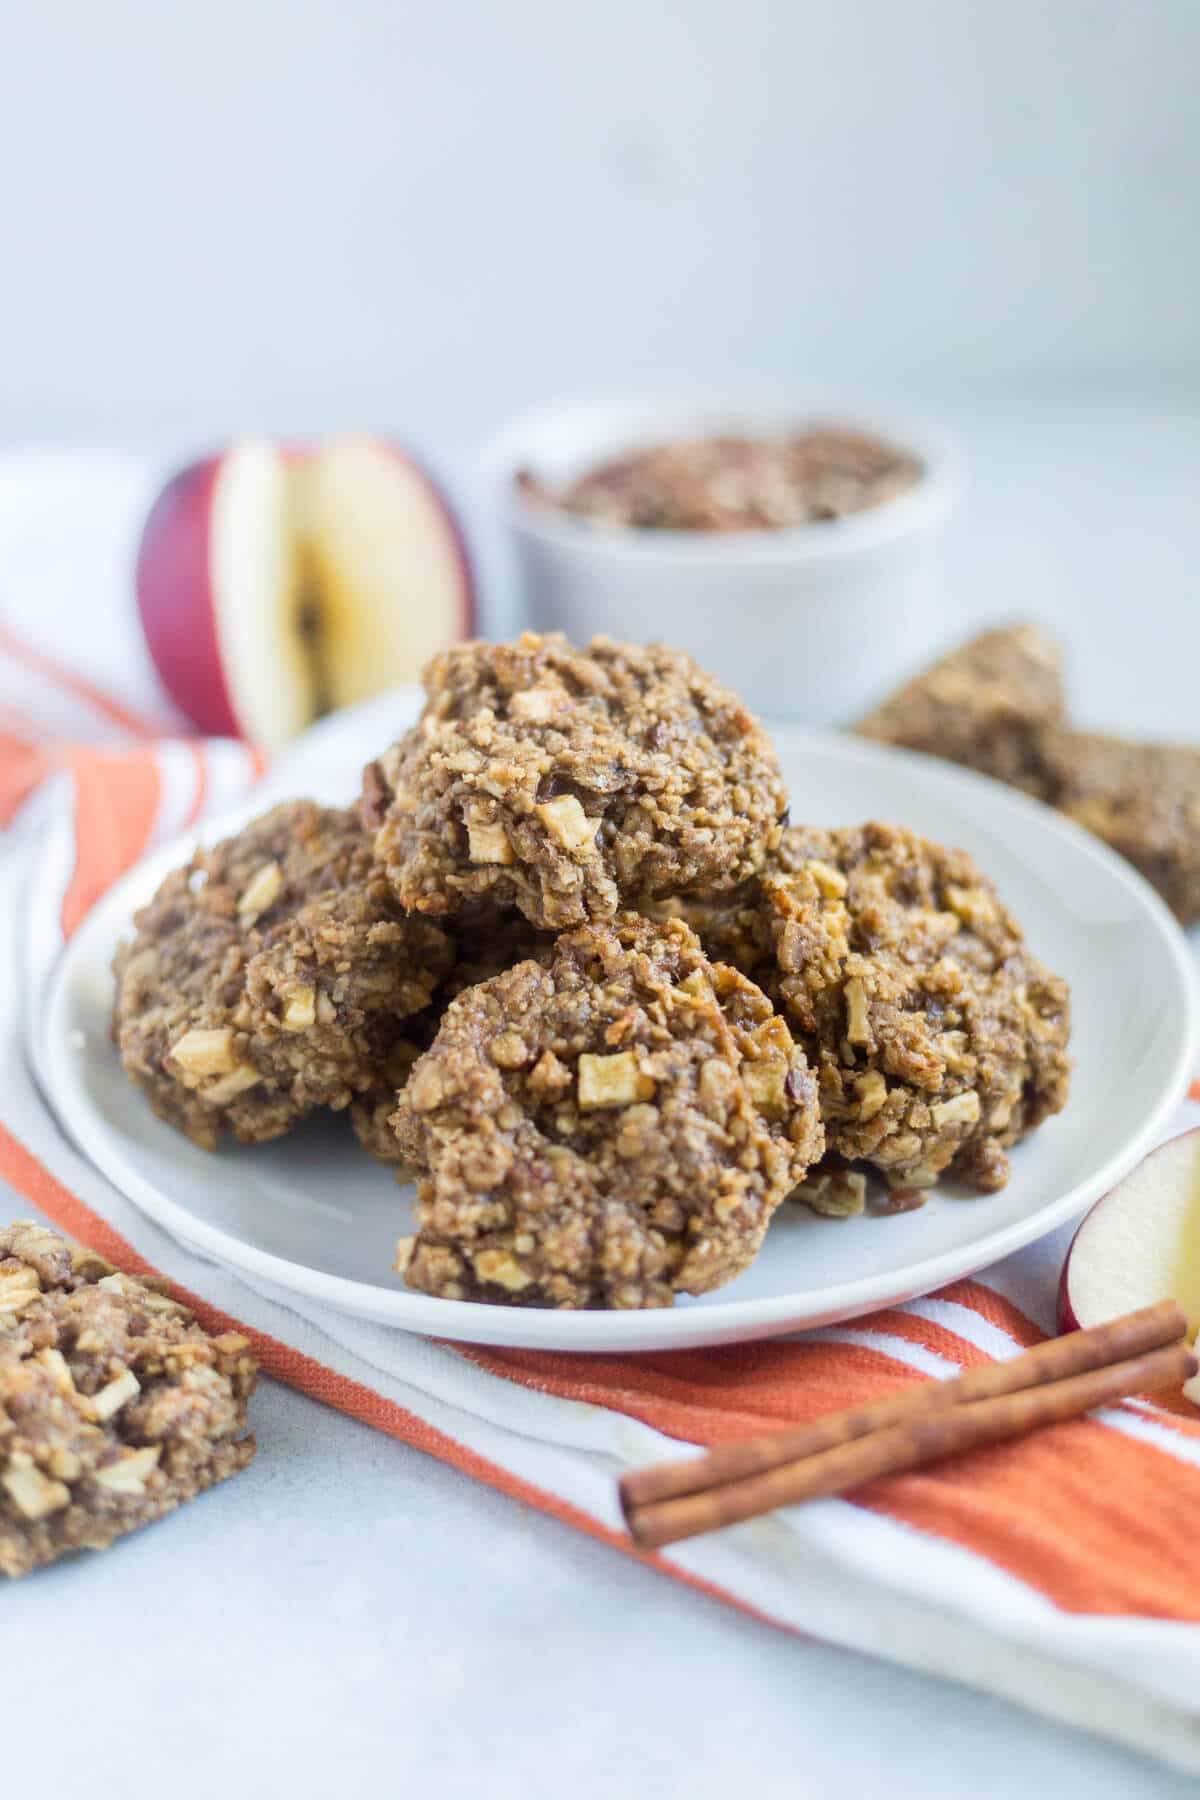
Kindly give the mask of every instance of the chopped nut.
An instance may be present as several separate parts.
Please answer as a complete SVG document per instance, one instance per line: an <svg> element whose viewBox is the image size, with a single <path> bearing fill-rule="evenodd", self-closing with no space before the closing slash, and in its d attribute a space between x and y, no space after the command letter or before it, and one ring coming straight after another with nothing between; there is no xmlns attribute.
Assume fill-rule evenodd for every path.
<svg viewBox="0 0 1200 1800"><path fill-rule="evenodd" d="M921 915L921 929L925 941L933 952L934 947L942 951L962 930L962 922L956 914L950 911L928 910Z"/></svg>
<svg viewBox="0 0 1200 1800"><path fill-rule="evenodd" d="M537 806L536 811L547 831L562 848L570 852L584 851L594 845L598 822L588 818L578 798L570 794L566 794Z"/></svg>
<svg viewBox="0 0 1200 1800"><path fill-rule="evenodd" d="M1054 1019L1044 1017L1027 1001L1023 1001L1022 1010L1031 1037L1038 1043L1047 1041L1053 1037L1056 1027Z"/></svg>
<svg viewBox="0 0 1200 1800"><path fill-rule="evenodd" d="M333 1023L336 1017L336 1010L332 997L322 988L316 992L316 1017L323 1024Z"/></svg>
<svg viewBox="0 0 1200 1800"><path fill-rule="evenodd" d="M544 722L552 718L559 710L565 696L562 691L546 686L537 686L511 695L508 706L510 717L529 722Z"/></svg>
<svg viewBox="0 0 1200 1800"><path fill-rule="evenodd" d="M256 872L242 892L237 904L238 914L244 923L251 924L274 903L283 888L283 874L278 862L272 861L265 864Z"/></svg>
<svg viewBox="0 0 1200 1800"><path fill-rule="evenodd" d="M415 1234L399 1238L396 1242L394 1260L392 1265L395 1272L402 1274L406 1271L412 1258L416 1242Z"/></svg>
<svg viewBox="0 0 1200 1800"><path fill-rule="evenodd" d="M139 1381L131 1370L127 1369L86 1400L85 1408L97 1422L105 1422L110 1419L126 1404L137 1396L141 1390Z"/></svg>
<svg viewBox="0 0 1200 1800"><path fill-rule="evenodd" d="M467 817L469 856L472 863L483 865L511 865L515 859L503 824L495 820L489 821L477 813Z"/></svg>
<svg viewBox="0 0 1200 1800"><path fill-rule="evenodd" d="M184 1085L195 1086L208 1077L225 1075L235 1068L234 1035L231 1027L208 1029L196 1027L186 1032L171 1049L170 1056L183 1071Z"/></svg>
<svg viewBox="0 0 1200 1800"><path fill-rule="evenodd" d="M446 1085L441 1071L436 1062L427 1057L417 1063L406 1089L408 1100L416 1112L431 1112L441 1105L446 1097Z"/></svg>
<svg viewBox="0 0 1200 1800"><path fill-rule="evenodd" d="M0 1229L0 1263L11 1257L28 1265L47 1286L56 1286L68 1277L73 1264L72 1246L59 1234L33 1220L16 1220Z"/></svg>
<svg viewBox="0 0 1200 1800"><path fill-rule="evenodd" d="M41 1289L37 1274L31 1267L19 1266L12 1269L0 1268L0 1311L18 1313L40 1298Z"/></svg>
<svg viewBox="0 0 1200 1800"><path fill-rule="evenodd" d="M475 1271L480 1280L504 1287L507 1291L517 1292L531 1285L533 1278L509 1252L499 1249L487 1249L474 1254L472 1260Z"/></svg>
<svg viewBox="0 0 1200 1800"><path fill-rule="evenodd" d="M940 1128L948 1124L973 1124L980 1118L981 1104L978 1092L972 1088L930 1107L931 1116L935 1125Z"/></svg>
<svg viewBox="0 0 1200 1800"><path fill-rule="evenodd" d="M947 1069L953 1074L970 1077L974 1077L978 1065L976 1056L966 1050L968 1040L965 1031L950 1031L944 1033L938 1041L938 1048L944 1059Z"/></svg>
<svg viewBox="0 0 1200 1800"><path fill-rule="evenodd" d="M140 1309L150 1313L166 1316L185 1316L188 1309L149 1283L149 1279L140 1282L120 1272L114 1272L98 1280L96 1285L99 1289L136 1300ZM82 1334L77 1341L77 1347L91 1354L103 1351L103 1341L89 1331L87 1343Z"/></svg>
<svg viewBox="0 0 1200 1800"><path fill-rule="evenodd" d="M655 1092L655 1082L639 1071L636 1053L630 1051L609 1055L581 1054L578 1060L578 1104L582 1110L621 1106L651 1099Z"/></svg>
<svg viewBox="0 0 1200 1800"><path fill-rule="evenodd" d="M316 1019L316 992L314 987L306 986L295 990L288 999L282 1014L281 1022L284 1030L291 1032L303 1031L312 1027Z"/></svg>
<svg viewBox="0 0 1200 1800"><path fill-rule="evenodd" d="M62 1353L57 1348L47 1347L38 1352L37 1360L51 1375L55 1383L56 1390L65 1397L73 1395L75 1391L75 1384L69 1367Z"/></svg>
<svg viewBox="0 0 1200 1800"><path fill-rule="evenodd" d="M538 1096L552 1098L565 1092L570 1085L571 1078L568 1068L549 1050L544 1050L539 1058L528 1078L531 1091Z"/></svg>
<svg viewBox="0 0 1200 1800"><path fill-rule="evenodd" d="M66 1506L70 1500L70 1491L61 1481L49 1478L33 1464L32 1459L26 1453L14 1453L9 1460L8 1466L0 1476L0 1482L21 1515L29 1521L37 1521Z"/></svg>
<svg viewBox="0 0 1200 1800"><path fill-rule="evenodd" d="M848 910L842 902L834 900L828 902L823 912L823 923L830 954L835 960L840 961L846 958L850 952L848 932L850 920Z"/></svg>
<svg viewBox="0 0 1200 1800"><path fill-rule="evenodd" d="M188 1312L187 1308L167 1295L147 1289L138 1295L139 1304L148 1312L162 1316L185 1316Z"/></svg>
<svg viewBox="0 0 1200 1800"><path fill-rule="evenodd" d="M792 1198L805 1203L814 1211L826 1217L846 1218L860 1215L865 1209L866 1177L857 1171L836 1169L810 1176L793 1191Z"/></svg>
<svg viewBox="0 0 1200 1800"><path fill-rule="evenodd" d="M950 910L972 929L994 922L997 916L995 901L981 888L966 889L954 884L946 884L945 897Z"/></svg>
<svg viewBox="0 0 1200 1800"><path fill-rule="evenodd" d="M903 1172L885 1172L889 1184L899 1189L910 1188L918 1189L934 1187L938 1182L941 1171L919 1163Z"/></svg>
<svg viewBox="0 0 1200 1800"><path fill-rule="evenodd" d="M521 1067L528 1059L530 1053L528 1045L517 1031L506 1030L497 1034L490 1042L489 1053L492 1061L497 1067L510 1070Z"/></svg>
<svg viewBox="0 0 1200 1800"><path fill-rule="evenodd" d="M733 1095L735 1087L735 1075L728 1062L718 1057L711 1057L702 1064L698 1079L698 1089L701 1099L707 1104L722 1109L727 1106Z"/></svg>
<svg viewBox="0 0 1200 1800"><path fill-rule="evenodd" d="M713 990L703 970L695 969L685 980L680 983L675 991L687 995L691 1000L713 999Z"/></svg>
<svg viewBox="0 0 1200 1800"><path fill-rule="evenodd" d="M848 881L845 875L831 865L819 859L810 859L803 866L815 883L823 897L827 899L838 899L846 895L848 888Z"/></svg>
<svg viewBox="0 0 1200 1800"><path fill-rule="evenodd" d="M869 1070L854 1079L853 1086L859 1102L857 1117L860 1122L868 1122L882 1110L887 1100L888 1091L885 1077L878 1070Z"/></svg>
<svg viewBox="0 0 1200 1800"><path fill-rule="evenodd" d="M239 1094L257 1085L263 1078L259 1071L247 1062L236 1066L224 1077L198 1091L198 1097L205 1104L222 1105L233 1099Z"/></svg>
<svg viewBox="0 0 1200 1800"><path fill-rule="evenodd" d="M853 1045L864 1045L870 1042L870 1029L866 993L862 980L854 976L845 983L844 993L847 1019L846 1030L846 1041Z"/></svg>
<svg viewBox="0 0 1200 1800"><path fill-rule="evenodd" d="M95 1483L111 1493L139 1498L145 1491L145 1480L155 1469L160 1459L162 1446L157 1444L128 1451L121 1460L104 1466L94 1471L91 1478Z"/></svg>

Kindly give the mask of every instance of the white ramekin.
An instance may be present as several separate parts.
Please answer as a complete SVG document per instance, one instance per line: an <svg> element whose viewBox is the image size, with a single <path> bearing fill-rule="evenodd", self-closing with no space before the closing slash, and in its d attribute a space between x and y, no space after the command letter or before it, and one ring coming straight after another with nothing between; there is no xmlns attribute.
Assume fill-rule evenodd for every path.
<svg viewBox="0 0 1200 1800"><path fill-rule="evenodd" d="M685 647L764 715L833 724L850 721L954 634L943 604L940 555L944 526L961 485L955 454L927 430L836 409L770 402L753 406L650 396L630 403L580 400L540 408L512 422L485 452L485 477L518 561L521 621L540 630L560 629L580 644L598 632L635 641L661 640ZM514 483L522 467L557 486L613 453L655 441L730 431L763 435L815 420L838 420L875 434L920 458L925 473L909 492L860 514L794 528L728 535L597 527L527 500Z"/></svg>

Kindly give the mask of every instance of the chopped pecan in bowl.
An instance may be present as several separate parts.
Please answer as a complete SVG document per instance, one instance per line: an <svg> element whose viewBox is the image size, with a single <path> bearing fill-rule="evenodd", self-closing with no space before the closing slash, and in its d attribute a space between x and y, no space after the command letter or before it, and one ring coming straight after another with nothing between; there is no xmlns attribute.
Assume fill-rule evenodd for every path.
<svg viewBox="0 0 1200 1800"><path fill-rule="evenodd" d="M595 525L637 529L722 533L784 529L838 518L873 508L909 490L921 477L922 465L915 456L859 429L830 424L759 437L730 434L675 439L628 450L603 461L556 489L525 468L515 478L524 497Z"/></svg>

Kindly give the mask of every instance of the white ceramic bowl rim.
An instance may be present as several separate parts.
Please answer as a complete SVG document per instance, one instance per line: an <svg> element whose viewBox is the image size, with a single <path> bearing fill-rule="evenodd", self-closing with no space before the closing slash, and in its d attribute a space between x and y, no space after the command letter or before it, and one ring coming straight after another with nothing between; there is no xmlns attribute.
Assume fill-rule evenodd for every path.
<svg viewBox="0 0 1200 1800"><path fill-rule="evenodd" d="M575 397L533 408L517 416L484 448L483 475L503 516L521 532L585 555L608 559L653 558L741 564L818 562L886 545L942 522L958 496L964 479L959 454L935 427L881 416L869 409L843 403L671 393L619 399ZM834 520L726 534L664 529L603 528L527 500L515 483L518 470L552 461L575 473L620 450L668 437L734 430L754 434L790 429L805 422L844 423L915 455L922 464L922 477L907 491L872 508ZM560 446L568 440L574 446L565 457Z"/></svg>

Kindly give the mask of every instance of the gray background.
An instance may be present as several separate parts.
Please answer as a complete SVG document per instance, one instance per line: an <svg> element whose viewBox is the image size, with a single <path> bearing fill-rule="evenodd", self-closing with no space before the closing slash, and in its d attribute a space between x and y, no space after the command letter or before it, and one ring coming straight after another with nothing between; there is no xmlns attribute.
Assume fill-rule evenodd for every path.
<svg viewBox="0 0 1200 1800"><path fill-rule="evenodd" d="M468 428L557 389L672 375L759 371L796 389L904 385L958 397L1194 383L1200 358L1195 190L1199 139L1200 4L1179 0L645 0L217 0L187 8L157 0L45 0L5 8L0 30L0 168L4 224L2 438L95 439L185 448L235 429L375 424L418 435L451 416Z"/></svg>

